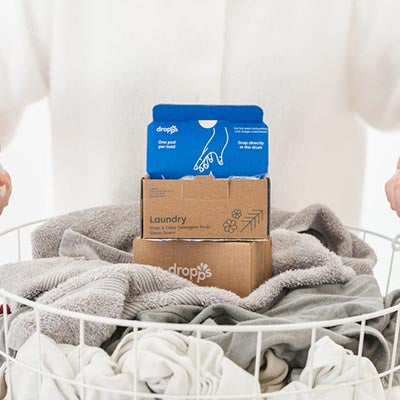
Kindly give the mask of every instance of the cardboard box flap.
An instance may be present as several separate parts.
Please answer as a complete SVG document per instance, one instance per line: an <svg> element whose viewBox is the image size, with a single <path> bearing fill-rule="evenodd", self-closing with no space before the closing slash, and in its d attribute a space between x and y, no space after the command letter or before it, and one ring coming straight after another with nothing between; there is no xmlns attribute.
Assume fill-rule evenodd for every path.
<svg viewBox="0 0 400 400"><path fill-rule="evenodd" d="M187 105L165 104L160 104L153 107L153 121L178 121L201 120L222 120L234 122L263 122L263 111L259 106L251 105Z"/></svg>
<svg viewBox="0 0 400 400"><path fill-rule="evenodd" d="M212 176L198 176L191 180L182 180L182 198L187 199L208 200L229 199L229 180L223 179L216 179Z"/></svg>

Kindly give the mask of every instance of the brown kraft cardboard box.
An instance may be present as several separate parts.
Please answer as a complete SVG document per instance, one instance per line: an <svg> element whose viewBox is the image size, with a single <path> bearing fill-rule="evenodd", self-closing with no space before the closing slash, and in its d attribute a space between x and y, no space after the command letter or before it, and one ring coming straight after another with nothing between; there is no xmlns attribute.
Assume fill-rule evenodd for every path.
<svg viewBox="0 0 400 400"><path fill-rule="evenodd" d="M135 238L134 243L134 263L157 266L190 280L194 283L201 286L213 286L232 291L242 297L249 295L256 288L272 276L271 240L246 241L242 242L214 241L150 240Z"/></svg>
<svg viewBox="0 0 400 400"><path fill-rule="evenodd" d="M243 240L267 239L269 234L270 180L268 176L262 179L216 179L212 176L198 176L193 179L167 180L143 178L141 184L141 203L142 237L150 239L237 239Z"/></svg>

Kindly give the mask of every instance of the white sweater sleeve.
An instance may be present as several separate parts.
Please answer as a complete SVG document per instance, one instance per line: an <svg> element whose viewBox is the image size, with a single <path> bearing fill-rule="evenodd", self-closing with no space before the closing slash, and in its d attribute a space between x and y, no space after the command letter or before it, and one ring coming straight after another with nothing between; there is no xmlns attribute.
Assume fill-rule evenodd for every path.
<svg viewBox="0 0 400 400"><path fill-rule="evenodd" d="M48 92L49 82L49 46L51 34L51 10L53 0L0 0L0 144L1 148L5 147L12 137L25 106L46 96Z"/></svg>
<svg viewBox="0 0 400 400"><path fill-rule="evenodd" d="M351 100L356 111L371 125L382 130L395 130L400 129L400 25L399 21L400 9L400 0L355 0L353 18L351 30L353 34L350 49L350 58L351 62L350 73Z"/></svg>

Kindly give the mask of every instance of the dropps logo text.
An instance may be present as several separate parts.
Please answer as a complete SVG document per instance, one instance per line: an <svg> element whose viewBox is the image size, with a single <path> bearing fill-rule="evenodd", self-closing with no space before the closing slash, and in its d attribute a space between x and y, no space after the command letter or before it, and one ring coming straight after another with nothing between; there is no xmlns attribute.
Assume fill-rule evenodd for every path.
<svg viewBox="0 0 400 400"><path fill-rule="evenodd" d="M212 277L212 273L211 269L208 264L202 263L195 267L178 267L175 262L173 265L168 268L168 271L177 275L188 279L195 283L199 283L207 279Z"/></svg>
<svg viewBox="0 0 400 400"><path fill-rule="evenodd" d="M172 135L173 134L177 132L178 132L178 130L177 126L173 125L169 127L166 127L158 126L156 130L158 132L164 132Z"/></svg>

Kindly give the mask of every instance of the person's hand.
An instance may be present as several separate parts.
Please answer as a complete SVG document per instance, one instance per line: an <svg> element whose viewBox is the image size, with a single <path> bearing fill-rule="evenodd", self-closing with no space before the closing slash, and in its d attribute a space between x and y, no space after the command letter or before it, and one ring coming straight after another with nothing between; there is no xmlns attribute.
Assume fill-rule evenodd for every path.
<svg viewBox="0 0 400 400"><path fill-rule="evenodd" d="M10 175L8 174L0 164L0 215L1 215L5 207L8 205L12 190L12 186L11 179Z"/></svg>
<svg viewBox="0 0 400 400"><path fill-rule="evenodd" d="M391 179L386 183L385 187L386 195L391 207L397 214L400 218L400 158L397 164L397 171Z"/></svg>

